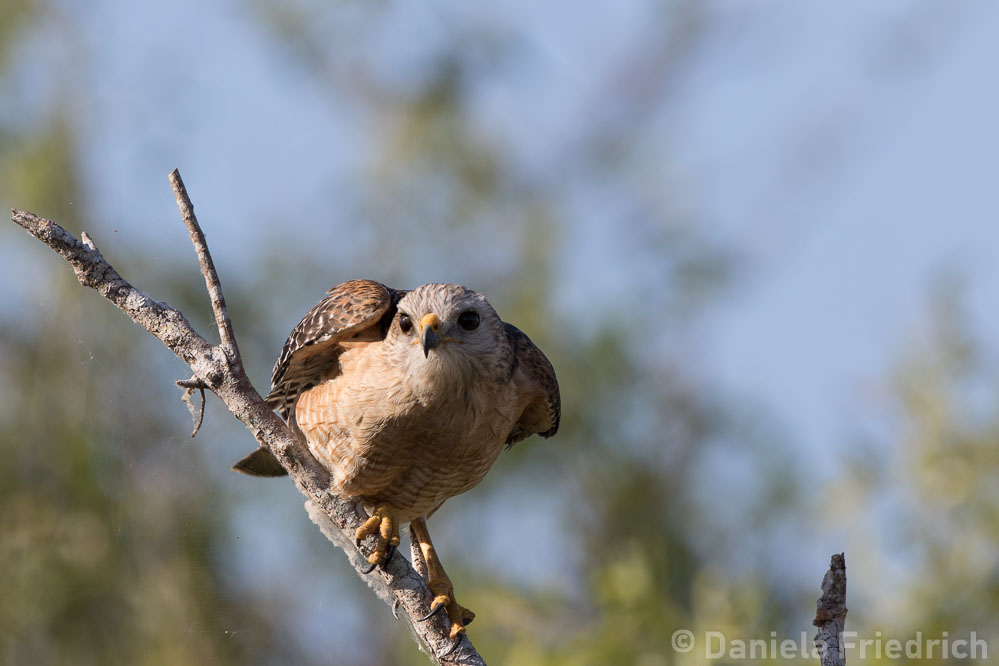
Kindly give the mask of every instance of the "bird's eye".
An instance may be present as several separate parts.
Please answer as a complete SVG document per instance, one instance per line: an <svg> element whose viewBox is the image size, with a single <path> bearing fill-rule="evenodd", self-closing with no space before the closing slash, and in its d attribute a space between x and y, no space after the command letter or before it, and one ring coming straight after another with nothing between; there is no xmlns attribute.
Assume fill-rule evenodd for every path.
<svg viewBox="0 0 999 666"><path fill-rule="evenodd" d="M480 320L478 313L472 310L461 312L457 320L458 325L463 329L467 331L475 330L479 326Z"/></svg>
<svg viewBox="0 0 999 666"><path fill-rule="evenodd" d="M406 334L410 333L413 329L413 324L410 316L404 313L400 313L399 318L399 325L402 332Z"/></svg>

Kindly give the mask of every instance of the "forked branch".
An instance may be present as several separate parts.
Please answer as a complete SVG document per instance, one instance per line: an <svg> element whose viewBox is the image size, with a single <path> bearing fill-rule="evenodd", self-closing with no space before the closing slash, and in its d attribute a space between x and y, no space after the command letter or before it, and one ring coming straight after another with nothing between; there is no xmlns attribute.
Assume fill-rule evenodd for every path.
<svg viewBox="0 0 999 666"><path fill-rule="evenodd" d="M170 173L170 181L204 275L221 342L214 346L198 333L179 310L151 298L120 276L84 232L79 240L56 223L25 211L13 210L11 219L64 258L72 266L81 284L97 290L139 325L143 326L192 369L193 377L177 382L188 391L208 388L218 396L234 416L246 426L261 445L268 448L288 472L296 487L306 496L309 514L333 543L344 550L355 569L361 573L368 565L353 546L353 531L367 518L360 506L329 494L330 477L265 402L249 381L245 373L219 280L205 239L178 171ZM404 557L394 557L386 567L363 577L385 601L406 616L419 640L439 664L484 664L467 637L454 646L448 637L449 625L442 612L425 622L416 621L427 613L432 596L421 576Z"/></svg>

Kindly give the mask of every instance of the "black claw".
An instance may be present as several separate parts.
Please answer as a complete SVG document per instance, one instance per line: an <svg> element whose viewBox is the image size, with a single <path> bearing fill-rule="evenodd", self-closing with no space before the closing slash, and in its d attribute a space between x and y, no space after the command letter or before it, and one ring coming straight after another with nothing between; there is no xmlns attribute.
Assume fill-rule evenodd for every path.
<svg viewBox="0 0 999 666"><path fill-rule="evenodd" d="M376 563L372 563L366 570L360 570L360 573L365 574L371 573L375 568L380 566L382 568L386 567L389 563L396 550L395 546L389 545L383 558L380 564ZM362 558L366 558L361 551Z"/></svg>
<svg viewBox="0 0 999 666"><path fill-rule="evenodd" d="M427 614L423 617L417 619L417 621L421 622L426 621L433 617L436 613L444 607L443 604L435 608L434 608Z"/></svg>
<svg viewBox="0 0 999 666"><path fill-rule="evenodd" d="M367 558L364 554L360 549L361 540L355 538L355 542L362 560L367 560ZM371 564L368 568L363 570L359 569L360 574L368 574L372 572L377 564Z"/></svg>
<svg viewBox="0 0 999 666"><path fill-rule="evenodd" d="M400 603L399 599L395 599L392 606L392 613L395 619L399 621L398 610Z"/></svg>
<svg viewBox="0 0 999 666"><path fill-rule="evenodd" d="M450 654L455 651L455 650L465 637L465 633L459 634L459 636L447 650L441 653L436 655L436 659L442 659Z"/></svg>

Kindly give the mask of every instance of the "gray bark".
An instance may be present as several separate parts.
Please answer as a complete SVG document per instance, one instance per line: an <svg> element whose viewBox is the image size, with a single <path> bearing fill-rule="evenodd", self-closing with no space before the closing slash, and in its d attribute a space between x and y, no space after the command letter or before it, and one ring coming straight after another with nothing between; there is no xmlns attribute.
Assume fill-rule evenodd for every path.
<svg viewBox="0 0 999 666"><path fill-rule="evenodd" d="M846 604L846 571L844 554L833 554L830 566L822 581L822 594L817 603L817 610L813 625L819 628L814 642L819 651L821 666L845 666L846 661L844 647L842 641L847 611Z"/></svg>

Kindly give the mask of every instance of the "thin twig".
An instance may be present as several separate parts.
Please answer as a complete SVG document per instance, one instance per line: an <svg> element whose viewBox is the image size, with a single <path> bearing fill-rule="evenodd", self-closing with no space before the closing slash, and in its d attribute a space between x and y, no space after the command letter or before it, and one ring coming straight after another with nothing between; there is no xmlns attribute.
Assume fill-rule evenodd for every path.
<svg viewBox="0 0 999 666"><path fill-rule="evenodd" d="M205 389L209 387L201 380L195 377L185 380L177 380L175 383L180 387L185 389L182 399L188 407L195 422L194 428L191 435L192 439L196 436L202 426L205 412ZM200 408L196 408L193 403L193 396L195 390L199 391L201 400Z"/></svg>
<svg viewBox="0 0 999 666"><path fill-rule="evenodd" d="M842 640L847 612L846 603L846 571L844 554L834 554L831 558L830 567L822 581L822 594L817 603L817 612L812 624L819 628L814 641L819 652L821 666L845 666L846 660Z"/></svg>
<svg viewBox="0 0 999 666"><path fill-rule="evenodd" d="M185 225L188 231L197 256L211 301L222 346L235 362L241 365L241 359L219 279L203 232L195 214L193 204L190 199L178 169L176 169L169 174L169 180Z"/></svg>

